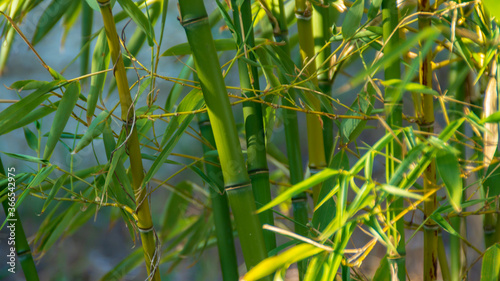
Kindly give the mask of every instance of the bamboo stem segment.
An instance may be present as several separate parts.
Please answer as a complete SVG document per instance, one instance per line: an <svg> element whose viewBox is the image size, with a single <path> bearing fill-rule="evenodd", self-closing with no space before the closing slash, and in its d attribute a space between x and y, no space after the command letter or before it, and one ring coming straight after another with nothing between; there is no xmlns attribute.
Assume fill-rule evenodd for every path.
<svg viewBox="0 0 500 281"><path fill-rule="evenodd" d="M399 44L399 32L395 31L399 23L397 0L382 0L382 6L383 28L383 37L385 44L384 53L389 54L395 51ZM392 251L388 252L392 272L397 273L398 280L406 280L406 272L405 255L406 257L405 242L404 221L401 219L396 222L396 228L389 231L389 236L397 246L396 252ZM402 102L397 98L399 89L387 87L385 88L384 105L386 116L386 120L391 130L396 130L402 128ZM403 154L401 144L403 135L399 135L399 141L396 140L390 141L386 148L386 177L389 182L397 168L397 163L394 159L403 160ZM388 221L392 221L397 216L397 212L403 210L403 197L389 196L387 203L390 207L388 209ZM385 80L396 79L401 79L401 72L400 67L402 59L398 58L392 63L385 66Z"/></svg>
<svg viewBox="0 0 500 281"><path fill-rule="evenodd" d="M424 219L427 219L424 228L424 281L433 281L437 279L437 266L438 254L437 250L438 244L438 226L432 219L428 219L437 207L437 197L435 193L424 202ZM419 125L421 131L429 133L425 135L427 137L434 132L434 114L433 99L432 95L428 95L422 94L420 98L421 105L416 105L419 110L416 111ZM420 53L420 67L419 76L420 84L432 89L432 73L431 58L429 54ZM420 31L431 26L431 18L426 15L430 10L430 5L429 0L419 0L418 3L418 24ZM424 194L430 192L436 184L436 169L434 159L426 169L424 173ZM422 47L425 43L424 39L420 43Z"/></svg>
<svg viewBox="0 0 500 281"><path fill-rule="evenodd" d="M305 73L312 76L311 80L315 86L318 86L318 80L316 74L316 65L314 61L311 61L315 55L312 20L312 13L311 2L304 0L297 0L295 3L295 12L297 20L297 25L299 40L300 53L306 69ZM312 174L326 167L326 163L323 133L323 128L319 116L309 114L306 116L308 143L309 161L309 165ZM305 92L311 102L313 107L319 109L321 106L320 100L310 92ZM314 202L316 205L321 187L321 185L313 187L313 196Z"/></svg>
<svg viewBox="0 0 500 281"><path fill-rule="evenodd" d="M117 82L118 89L121 107L121 117L125 124L124 126L127 131L128 139L126 144L130 159L130 166L132 177L132 184L137 205L136 210L138 219L137 224L141 238L149 280L161 280L158 268L159 266L159 254L157 251L154 230L147 195L147 189L143 187L143 181L144 177L140 145L135 124L135 114L133 106L133 102L130 94L129 87L120 47L119 39L113 17L109 0L99 0L100 8L108 41L108 45L110 49L111 57L114 67L114 75Z"/></svg>
<svg viewBox="0 0 500 281"><path fill-rule="evenodd" d="M244 123L246 135L247 149L247 168L252 184L252 188L255 200L261 206L267 204L271 199L271 194L269 180L269 171L267 163L265 134L263 120L262 105L251 101L245 101L243 105ZM236 31L241 42L238 42L238 47L243 49L245 59L255 62L257 61L253 52L247 50L255 46L255 41L252 23L251 4L251 0L244 0L239 8L237 0L232 0L233 16ZM260 88L257 68L248 64L242 57L238 61L238 65L240 84L241 88L259 90ZM276 247L276 238L274 232L270 231L264 231L264 237L267 251L270 251ZM261 224L275 225L272 210L267 211L259 213L259 217ZM255 97L256 95L254 91L243 91L243 97Z"/></svg>
<svg viewBox="0 0 500 281"><path fill-rule="evenodd" d="M299 130L297 117L297 113L293 111L284 109L283 113L285 136L286 149L288 158L290 175L290 184L295 185L303 180L303 172L301 151L299 134ZM309 232L306 226L309 222L308 213L307 194L303 192L292 198L292 203L294 223L294 229L297 234L307 237ZM281 49L290 57L290 49L288 35L288 30L283 0L273 0L271 3L271 8L273 15L277 20L278 26L273 28L279 31L274 33L275 40L279 42L283 41L286 44L280 45ZM304 260L297 263L299 275L299 280L303 280L306 270L307 262ZM292 106L291 102L287 99L283 97L282 102L285 106ZM283 73L279 73L280 81L287 83ZM292 88L289 91L291 98L295 98L296 93Z"/></svg>
<svg viewBox="0 0 500 281"><path fill-rule="evenodd" d="M196 68L205 100L217 147L223 174L225 189L232 209L246 264L248 269L253 267L267 257L266 248L260 223L256 211L255 201L252 191L250 179L247 172L237 133L236 126L221 71L203 0L184 0L179 2L180 14L180 21L185 30L187 38L192 50ZM271 280L270 277L264 280Z"/></svg>
<svg viewBox="0 0 500 281"><path fill-rule="evenodd" d="M228 281L237 280L239 275L238 270L237 258L235 250L232 226L227 198L225 194L220 194L212 188L209 188L211 197L215 228L215 232L217 239L217 245L219 253L219 257L221 265L223 280ZM202 137L212 146L216 148L215 140L209 118L207 113L200 113L198 116L198 122ZM205 169L208 176L215 182L222 186L223 184L222 172L220 168L209 164L205 164ZM206 158L206 160L212 162L218 162L217 156L211 156ZM211 148L204 144L203 149L204 153L211 151Z"/></svg>

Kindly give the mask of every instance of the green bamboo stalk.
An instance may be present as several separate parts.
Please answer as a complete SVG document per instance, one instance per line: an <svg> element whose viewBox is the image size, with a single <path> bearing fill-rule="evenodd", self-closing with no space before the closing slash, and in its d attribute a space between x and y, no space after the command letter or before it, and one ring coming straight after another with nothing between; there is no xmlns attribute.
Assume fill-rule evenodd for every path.
<svg viewBox="0 0 500 281"><path fill-rule="evenodd" d="M38 281L39 279L37 271L32 254L28 241L26 237L20 216L16 210L13 214L14 214L13 220L15 223L15 227L14 231L15 235L15 245L16 253L22 268L26 280ZM1 202L7 218L10 212L9 200L5 200ZM3 175L7 176L2 162L0 158L0 171ZM9 186L8 185L0 187L0 193Z"/></svg>
<svg viewBox="0 0 500 281"><path fill-rule="evenodd" d="M290 183L294 185L302 181L303 177L302 157L300 147L299 129L298 125L297 114L295 111L287 110L283 110L283 115L286 147L289 165L290 179ZM307 196L304 191L292 198L292 203L294 222L294 229L297 234L308 237L308 230L306 226L308 222L308 211ZM274 33L275 40L278 42L285 42L281 47L284 52L291 57L288 36L288 30L284 5L283 0L273 0L271 3L271 10L278 23L278 28L273 28L279 31ZM299 275L299 280L303 280L307 264L306 259L297 263ZM284 106L292 106L291 102L287 99L283 97L282 102ZM283 73L279 73L280 80L286 83ZM296 96L293 90L288 92L293 99Z"/></svg>
<svg viewBox="0 0 500 281"><path fill-rule="evenodd" d="M428 219L437 207L437 197L435 193L424 202L424 218L426 222L424 226L424 281L432 281L437 279L437 263L438 255L437 251L438 241L438 226L432 219ZM421 131L431 133L423 135L427 139L434 131L434 116L433 99L432 95L428 95L422 94L420 98L420 105L416 104L418 121L419 127ZM420 53L419 57L420 59L419 80L422 85L432 88L432 73L431 58L429 54ZM427 193L436 186L436 174L435 161L433 160L424 172L424 193ZM426 15L419 15L418 20L418 28L422 30L431 26L431 18ZM425 13L430 13L430 5L429 0L418 0L418 12ZM420 42L421 46L425 44L425 39Z"/></svg>
<svg viewBox="0 0 500 281"><path fill-rule="evenodd" d="M89 66L90 44L87 43L91 39L92 31L93 17L94 11L89 5L86 0L82 0L81 33L81 42L80 42L82 50L81 53L80 75L84 75L89 73Z"/></svg>
<svg viewBox="0 0 500 281"><path fill-rule="evenodd" d="M313 31L315 48L315 52L317 55L315 62L318 70L318 84L321 92L329 96L331 95L332 85L329 75L329 61L327 61L331 54L331 49L330 45L324 49L325 44L330 43L330 38L332 34L330 30L332 22L336 21L337 11L334 12L335 18L330 18L330 5L320 2L313 5ZM334 141L333 126L333 119L329 118L326 116L322 116L323 128L323 138L326 161L328 164L333 156L333 145ZM326 105L322 105L322 111L329 111L325 108Z"/></svg>
<svg viewBox="0 0 500 281"><path fill-rule="evenodd" d="M256 203L262 206L268 203L271 199L271 195L269 179L269 171L267 163L265 133L263 121L262 104L251 101L245 101L243 105L244 123L246 135L247 149L247 168L252 184L252 188ZM239 36L241 42L237 42L239 47L243 49L245 58L255 62L257 61L253 52L249 52L247 48L253 48L255 44L252 22L251 5L251 0L244 0L239 8L236 0L232 0L233 16L236 32ZM238 61L238 65L240 84L241 88L247 89L260 90L258 71L255 66L251 66L241 58ZM269 231L265 231L264 236L267 252L276 248L276 238L274 232ZM274 225L273 210L269 210L259 213L259 218L262 225L265 224ZM245 90L242 94L243 97L256 97L255 91Z"/></svg>
<svg viewBox="0 0 500 281"><path fill-rule="evenodd" d="M453 281L457 281L461 280L462 266L463 262L462 257L462 244L461 239L452 234L450 237L450 264L451 268L450 273L450 279ZM457 85L450 93L456 100L465 102L466 82L466 77L459 77L460 71L466 67L465 62L456 62L450 69L448 89L453 85ZM461 125L457 130L458 134L456 134L458 142L453 143L453 147L459 151L461 158L465 159L466 153L464 144L465 140L465 125ZM456 102L451 102L449 116L451 122L460 118L464 108L463 104ZM461 217L457 216L450 219L452 227L460 234L462 223L464 226L466 217ZM465 179L462 178L463 186L466 186ZM460 165L464 168L464 162ZM466 198L464 194L461 198Z"/></svg>
<svg viewBox="0 0 500 281"><path fill-rule="evenodd" d="M255 202L252 191L251 182L247 172L237 133L236 126L221 71L203 0L183 0L179 2L181 24L185 30L187 38L192 50L195 63L213 130L223 174L225 189L232 209L246 264L248 269L253 267L267 257L266 248L260 223L256 211ZM270 276L264 280L271 280Z"/></svg>
<svg viewBox="0 0 500 281"><path fill-rule="evenodd" d="M239 275L238 270L237 258L235 250L233 234L229 209L227 198L225 194L221 194L209 187L215 226L215 232L217 239L217 244L223 279L225 281L237 280ZM200 113L198 116L198 122L202 137L214 148L216 147L213 133L209 118L207 113ZM205 164L205 170L207 175L215 182L221 186L223 186L222 172L220 168L209 164ZM219 162L216 156L206 156L205 160L215 163ZM214 149L203 143L203 151L206 153Z"/></svg>
<svg viewBox="0 0 500 281"><path fill-rule="evenodd" d="M395 51L399 44L399 32L394 32L399 23L397 0L382 0L382 6L383 28L383 37L385 45L384 49L384 53L389 54ZM402 218L396 222L396 226L389 231L389 236L397 246L395 251L388 250L389 261L392 268L393 272L397 273L399 280L406 280L406 267L405 258L406 254L405 243L404 220ZM397 100L398 92L397 88L385 87L384 105L386 116L386 121L392 131L402 128L402 101ZM402 148L395 139L386 146L386 173L387 181L389 181L396 170L398 165L395 159L403 160L403 155ZM388 221L392 221L403 208L403 197L389 196L386 203L390 205L388 209ZM398 58L392 63L387 65L384 72L386 80L395 79L401 79L401 72L400 67L402 59ZM398 137L400 143L402 140L402 134Z"/></svg>
<svg viewBox="0 0 500 281"><path fill-rule="evenodd" d="M313 28L311 19L312 15L311 5L309 1L305 0L297 0L295 3L295 11L297 19L297 25L299 40L299 44L302 61L305 63L309 62L315 55L314 47ZM309 167L312 174L322 169L326 166L325 150L324 145L322 125L318 116L309 114L306 116L308 141L309 163ZM305 74L312 75L311 82L318 87L318 80L316 74L316 64L314 62L308 64ZM321 104L318 98L310 92L305 92L314 107L319 109ZM313 187L313 200L316 205L321 187L321 185Z"/></svg>
<svg viewBox="0 0 500 281"><path fill-rule="evenodd" d="M126 145L130 159L130 168L132 176L132 184L136 199L137 206L136 210L138 219L137 224L140 233L148 275L148 279L156 281L161 279L159 272L159 254L156 250L156 244L153 224L149 207L149 200L147 200L147 189L142 187L144 177L140 147L136 126L132 126L135 121L134 111L127 78L120 47L118 34L117 34L109 0L99 0L100 8L106 32L112 60L114 67L114 73L117 83L121 107L121 118L126 123L125 128L127 130L128 140Z"/></svg>

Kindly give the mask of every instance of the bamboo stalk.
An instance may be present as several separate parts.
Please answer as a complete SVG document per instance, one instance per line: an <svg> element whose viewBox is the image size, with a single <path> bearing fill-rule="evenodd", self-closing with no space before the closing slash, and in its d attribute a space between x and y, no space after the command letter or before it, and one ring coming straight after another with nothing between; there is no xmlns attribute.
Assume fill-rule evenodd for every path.
<svg viewBox="0 0 500 281"><path fill-rule="evenodd" d="M255 201L253 196L250 179L247 172L237 133L236 126L221 71L203 0L184 0L179 2L181 24L184 28L193 53L196 68L205 100L217 147L223 174L225 189L232 209L246 264L248 269L253 267L267 257L266 248L260 223L256 211ZM271 280L270 276L264 280Z"/></svg>
<svg viewBox="0 0 500 281"><path fill-rule="evenodd" d="M453 281L457 281L461 280L462 272L462 265L463 261L462 256L462 244L461 239L452 234L450 237L450 264L451 268L450 273L450 279ZM460 70L467 66L464 62L456 62L451 66L449 77L449 85L457 85L454 91L450 93L456 100L465 102L466 82L466 75L462 80L459 76ZM458 134L456 134L458 142L453 143L454 148L458 150L461 158L465 159L466 153L464 144L465 142L465 125L461 125L457 130ZM464 108L462 103L455 102L450 104L450 108L449 117L451 122L460 118ZM460 234L462 223L464 226L466 217L454 217L450 219L452 227ZM465 179L462 178L463 186L466 186ZM462 170L464 165L462 162L461 166ZM461 198L466 198L464 194Z"/></svg>
<svg viewBox="0 0 500 281"><path fill-rule="evenodd" d="M211 197L215 228L215 232L217 239L217 244L223 279L225 281L237 280L239 275L238 270L237 258L235 250L233 234L229 209L227 198L225 194L220 194L212 188L209 188L210 196ZM198 116L198 122L202 137L213 147L216 148L215 140L209 118L207 113L200 113ZM221 186L223 186L222 170L218 167L205 163L205 170L207 175L215 182ZM206 156L205 160L216 163L218 162L217 156ZM206 153L212 150L209 146L203 143L203 151Z"/></svg>
<svg viewBox="0 0 500 281"><path fill-rule="evenodd" d="M16 253L22 268L26 280L39 281L38 273L36 267L28 241L25 234L21 219L19 215L17 210L13 213L14 215L13 220L15 224L14 232L15 234L15 245ZM4 210L7 218L10 212L9 209L10 208L8 200L2 201L2 206ZM0 158L0 171L3 175L7 176L2 162ZM7 186L0 187L0 192L7 188L8 184Z"/></svg>
<svg viewBox="0 0 500 281"><path fill-rule="evenodd" d="M300 147L299 129L298 125L297 114L295 111L287 110L283 110L286 149L289 163L290 183L294 185L302 181L303 177L302 157ZM307 194L303 192L292 198L293 217L295 222L294 227L295 233L307 237L308 235L308 230L306 226L309 220L308 213ZM278 27L274 29L279 31L274 33L275 41L280 42L282 41L286 43L281 46L282 50L291 57L288 36L288 30L283 0L273 0L271 3L271 10L278 23ZM308 261L304 260L297 263L299 275L299 280L303 280ZM291 102L287 99L283 97L282 102L284 106L292 106ZM279 73L280 81L287 83L283 73ZM289 94L293 99L295 96L295 92L292 88Z"/></svg>
<svg viewBox="0 0 500 281"><path fill-rule="evenodd" d="M399 43L399 32L394 32L399 24L398 9L396 0L382 0L383 33L383 37L385 45L384 49L384 53L388 54L395 51L398 47ZM405 239L404 220L401 219L396 222L396 227L389 230L389 236L393 241L396 246L396 251L389 251L388 254L390 264L392 268L391 272L396 273L399 280L406 280L406 258ZM398 92L398 88L385 87L384 105L386 116L386 121L392 131L402 128L402 101L397 100ZM402 160L403 156L402 148L400 144L403 141L401 133L398 140L393 140L386 146L386 173L387 181L389 181L396 170L398 165L395 159ZM403 210L403 197L389 196L386 203L390 205L388 209L388 221L392 221L397 215L397 213ZM385 80L396 79L401 79L401 72L400 67L402 59L398 58L393 62L385 67Z"/></svg>
<svg viewBox="0 0 500 281"><path fill-rule="evenodd" d="M438 225L431 219L427 219L424 227L424 281L432 281L437 279L437 263L438 255L437 251L438 241ZM432 134L434 131L434 119L433 96L422 94L420 100L420 105L416 104L418 121L419 127L421 131ZM420 59L419 80L422 85L432 88L432 77L431 58L429 54L420 53ZM418 18L418 28L422 30L431 26L431 18L424 14L430 12L430 5L429 0L418 0L418 12L425 15L420 14ZM436 185L436 174L435 161L433 160L424 172L424 194L431 191ZM424 219L426 219L433 213L437 206L437 197L435 193L424 202ZM420 43L422 47L425 43L424 39ZM425 138L430 137L426 133Z"/></svg>
<svg viewBox="0 0 500 281"><path fill-rule="evenodd" d="M92 33L93 16L94 12L92 8L89 5L86 0L82 0L82 11L81 22L82 20L81 29L81 40L80 44L82 49L81 53L80 75L84 75L89 73L89 65L90 45L88 41L90 40Z"/></svg>
<svg viewBox="0 0 500 281"><path fill-rule="evenodd" d="M297 25L299 40L299 44L301 56L304 63L308 63L315 55L314 47L313 28L311 19L312 17L312 12L311 3L306 0L297 0L295 3L295 11L297 19ZM309 160L309 166L312 175L326 166L325 150L324 145L322 123L321 125L320 117L309 114L306 116L308 144ZM307 65L306 74L314 76L310 79L314 85L318 87L318 80L316 74L316 64L313 62ZM320 108L321 106L319 99L310 92L306 92L306 93L314 108ZM313 187L313 200L316 205L321 187L321 185Z"/></svg>
<svg viewBox="0 0 500 281"><path fill-rule="evenodd" d="M129 91L129 87L120 47L119 40L111 9L109 0L99 0L100 8L106 32L112 60L114 67L114 75L117 82L118 89L121 107L121 118L126 123L124 126L127 131L128 140L126 145L130 159L130 166L132 177L132 184L137 205L136 210L138 219L137 224L141 238L149 280L161 280L159 272L159 254L156 250L156 244L154 230L147 195L147 189L142 187L144 178L140 145L135 124L135 116L132 99Z"/></svg>
<svg viewBox="0 0 500 281"><path fill-rule="evenodd" d="M337 10L334 11L335 19L330 17L330 4L326 4L322 2L313 5L313 30L315 49L317 56L315 60L318 71L318 84L321 92L331 97L332 83L329 76L329 69L330 65L327 60L331 54L331 49L330 45L324 49L325 44L329 44L332 33L330 32L331 23L336 20L336 16L338 15ZM333 145L334 141L333 128L333 120L325 116L322 116L323 128L323 138L326 162L328 164L333 156ZM322 111L328 111L323 107L327 105L322 105Z"/></svg>
<svg viewBox="0 0 500 281"><path fill-rule="evenodd" d="M245 101L243 105L244 123L246 135L247 149L247 170L252 183L252 188L256 203L262 206L268 203L271 199L271 194L269 180L269 171L267 163L265 134L263 120L262 105L251 101ZM253 48L255 44L252 22L251 5L251 0L244 0L239 8L236 0L232 0L233 16L236 32L239 36L242 42L237 42L239 47L244 49L244 58L257 62L254 53L248 51L248 48ZM251 66L241 57L238 61L238 65L240 84L242 88L249 89L260 90L258 71L255 66ZM274 232L270 231L264 231L264 238L267 251L270 251L276 247L276 238ZM259 217L261 224L275 225L272 210L267 211L259 213ZM254 97L257 95L252 91L243 91L242 97Z"/></svg>

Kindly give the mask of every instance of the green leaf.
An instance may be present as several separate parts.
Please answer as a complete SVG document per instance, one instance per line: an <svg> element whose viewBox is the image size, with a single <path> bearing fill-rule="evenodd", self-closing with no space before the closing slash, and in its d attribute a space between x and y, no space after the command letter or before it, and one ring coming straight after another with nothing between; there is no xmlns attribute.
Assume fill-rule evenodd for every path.
<svg viewBox="0 0 500 281"><path fill-rule="evenodd" d="M377 70L386 65L390 64L400 57L403 53L408 51L411 48L418 44L418 42L424 39L431 42L440 34L438 30L434 28L428 28L423 30L416 35L402 42L394 51L387 55L385 55L379 60L372 65L368 69L361 71L352 79L351 84L356 85L365 80L367 76L373 75Z"/></svg>
<svg viewBox="0 0 500 281"><path fill-rule="evenodd" d="M92 59L91 68L91 72L93 73L104 70L109 66L110 58L110 54L105 31L106 30L102 29L98 36L96 44L94 48ZM97 75L93 75L91 79L89 92L87 100L87 122L90 123L95 110L98 98L101 94L103 90L106 78L107 73L102 73Z"/></svg>
<svg viewBox="0 0 500 281"><path fill-rule="evenodd" d="M340 130L343 142L348 143L356 139L363 130L366 124L367 120L355 119L344 119L341 123ZM351 106L351 110L347 111L346 115L351 116L363 116L370 115L372 109L373 99L366 91L362 91L358 96ZM361 114L357 112L363 113Z"/></svg>
<svg viewBox="0 0 500 281"><path fill-rule="evenodd" d="M44 157L42 158L49 160L62 133L72 113L80 94L80 86L79 82L74 82L69 84L62 98L55 115L47 142L44 151Z"/></svg>
<svg viewBox="0 0 500 281"><path fill-rule="evenodd" d="M41 87L50 83L50 82L45 81L31 80L21 80L13 83L9 88L11 89L15 89L20 91L27 90L32 90L37 89Z"/></svg>
<svg viewBox="0 0 500 281"><path fill-rule="evenodd" d="M54 81L43 85L35 91L26 97L17 102L0 112L0 135L4 134L14 129L19 127L20 120L21 120L47 99L50 96L45 94L60 87L62 85L58 85L62 81Z"/></svg>
<svg viewBox="0 0 500 281"><path fill-rule="evenodd" d="M169 234L175 228L180 219L184 214L189 204L189 200L186 200L186 198L190 198L193 190L192 183L188 181L182 181L175 187L175 191L171 193L167 202L163 215L161 227L161 232Z"/></svg>
<svg viewBox="0 0 500 281"><path fill-rule="evenodd" d="M51 30L69 8L73 1L63 0L53 0L47 7L44 11L40 17L36 27L32 41L32 44L35 45L42 40L47 33Z"/></svg>
<svg viewBox="0 0 500 281"><path fill-rule="evenodd" d="M27 141L28 145L32 150L37 151L38 149L38 139L34 133L28 128L25 127L23 128L25 137Z"/></svg>
<svg viewBox="0 0 500 281"><path fill-rule="evenodd" d="M496 0L482 0L482 1L484 5L491 14L493 16L496 18L497 22L500 20L500 2L499 2ZM481 281L483 280L482 278Z"/></svg>
<svg viewBox="0 0 500 281"><path fill-rule="evenodd" d="M498 111L494 113L485 118L480 121L480 124L489 123L496 123L500 122L500 111Z"/></svg>
<svg viewBox="0 0 500 281"><path fill-rule="evenodd" d="M91 8L96 11L100 12L99 3L98 5L97 0L86 0L86 1Z"/></svg>
<svg viewBox="0 0 500 281"><path fill-rule="evenodd" d="M154 31L151 24L147 18L144 14L132 0L118 0L119 4L123 9L133 20L147 35L148 43L149 46L154 46L154 37L155 39Z"/></svg>
<svg viewBox="0 0 500 281"><path fill-rule="evenodd" d="M296 262L312 256L325 251L325 250L310 244L303 243L295 246L276 256L271 257L267 258L261 262L251 269L243 276L242 281L249 281L258 280L269 275L283 267L285 268Z"/></svg>
<svg viewBox="0 0 500 281"><path fill-rule="evenodd" d="M436 166L439 173L446 187L446 190L451 204L455 210L455 211L460 212L461 210L461 203L463 191L463 181L462 181L459 163L456 155L448 150L441 150L439 154L439 151L436 158Z"/></svg>
<svg viewBox="0 0 500 281"><path fill-rule="evenodd" d="M49 161L40 158L27 155L13 153L1 152L8 156L14 158L25 161L32 162L45 165L49 164Z"/></svg>
<svg viewBox="0 0 500 281"><path fill-rule="evenodd" d="M354 35L359 26L360 25L363 14L364 6L364 0L356 0L352 6L349 9L346 15L342 25L342 30L343 38L347 40L348 39Z"/></svg>
<svg viewBox="0 0 500 281"><path fill-rule="evenodd" d="M316 174L309 178L289 188L284 192L280 194L274 199L259 209L258 212L262 212L271 208L276 205L280 204L298 194L330 178L341 173L341 171L328 168L325 169Z"/></svg>
<svg viewBox="0 0 500 281"><path fill-rule="evenodd" d="M382 0L372 0L370 4L370 6L368 12L368 19L373 19L377 15L380 10L381 4L382 4Z"/></svg>
<svg viewBox="0 0 500 281"><path fill-rule="evenodd" d="M193 89L188 93L184 99L180 102L176 112L187 112L197 110L201 108L204 104L203 93L198 89ZM182 115L174 116L169 123L167 127L160 143L160 146L164 146L171 137L172 135L182 122L188 117L192 115L184 114Z"/></svg>
<svg viewBox="0 0 500 281"><path fill-rule="evenodd" d="M428 94L435 96L440 96L438 92L424 85L417 83L405 83L403 84L403 81L399 79L391 79L385 81L381 80L381 84L385 86L386 87L390 87L397 88L403 85L402 89L403 89L409 92L413 92L417 93Z"/></svg>
<svg viewBox="0 0 500 281"><path fill-rule="evenodd" d="M488 248L485 252L483 258L481 270L481 277L480 281L496 281L499 279L500 267L500 244L496 243Z"/></svg>
<svg viewBox="0 0 500 281"><path fill-rule="evenodd" d="M417 199L417 200L422 198L422 196L413 192L410 192L406 190L399 188L398 187L386 184L383 184L379 186L381 190L382 190L390 194L402 197L406 197L410 198Z"/></svg>
<svg viewBox="0 0 500 281"><path fill-rule="evenodd" d="M97 117L98 118L94 119L83 136L80 140L72 153L73 154L75 154L87 146L96 138L101 135L105 126L106 122L109 122L110 113L106 111L102 111Z"/></svg>
<svg viewBox="0 0 500 281"><path fill-rule="evenodd" d="M378 268L377 269L373 278L373 280L382 281L391 281L391 272L388 260L388 256L386 254L382 259Z"/></svg>
<svg viewBox="0 0 500 281"><path fill-rule="evenodd" d="M62 176L58 178L51 190L42 208L41 213L43 213L52 201L55 196L59 190L63 185L64 182L68 176L68 174L63 174Z"/></svg>
<svg viewBox="0 0 500 281"><path fill-rule="evenodd" d="M182 43L171 47L164 52L161 56L180 56L193 54L190 45L187 43ZM233 38L225 38L223 39L218 39L214 40L215 47L217 51L225 51L236 50L238 47ZM263 42L263 40L257 40L257 42Z"/></svg>

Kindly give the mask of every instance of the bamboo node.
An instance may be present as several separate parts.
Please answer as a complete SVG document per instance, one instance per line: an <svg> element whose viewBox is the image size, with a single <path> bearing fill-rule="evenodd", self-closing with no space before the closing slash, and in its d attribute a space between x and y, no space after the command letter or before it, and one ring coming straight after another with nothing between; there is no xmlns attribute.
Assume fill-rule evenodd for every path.
<svg viewBox="0 0 500 281"><path fill-rule="evenodd" d="M148 233L154 230L154 226L152 226L150 227L145 229L140 227L138 227L139 232L144 233Z"/></svg>
<svg viewBox="0 0 500 281"><path fill-rule="evenodd" d="M251 185L251 183L246 183L244 184L231 186L227 186L225 187L225 191L230 191L235 190L246 187Z"/></svg>

